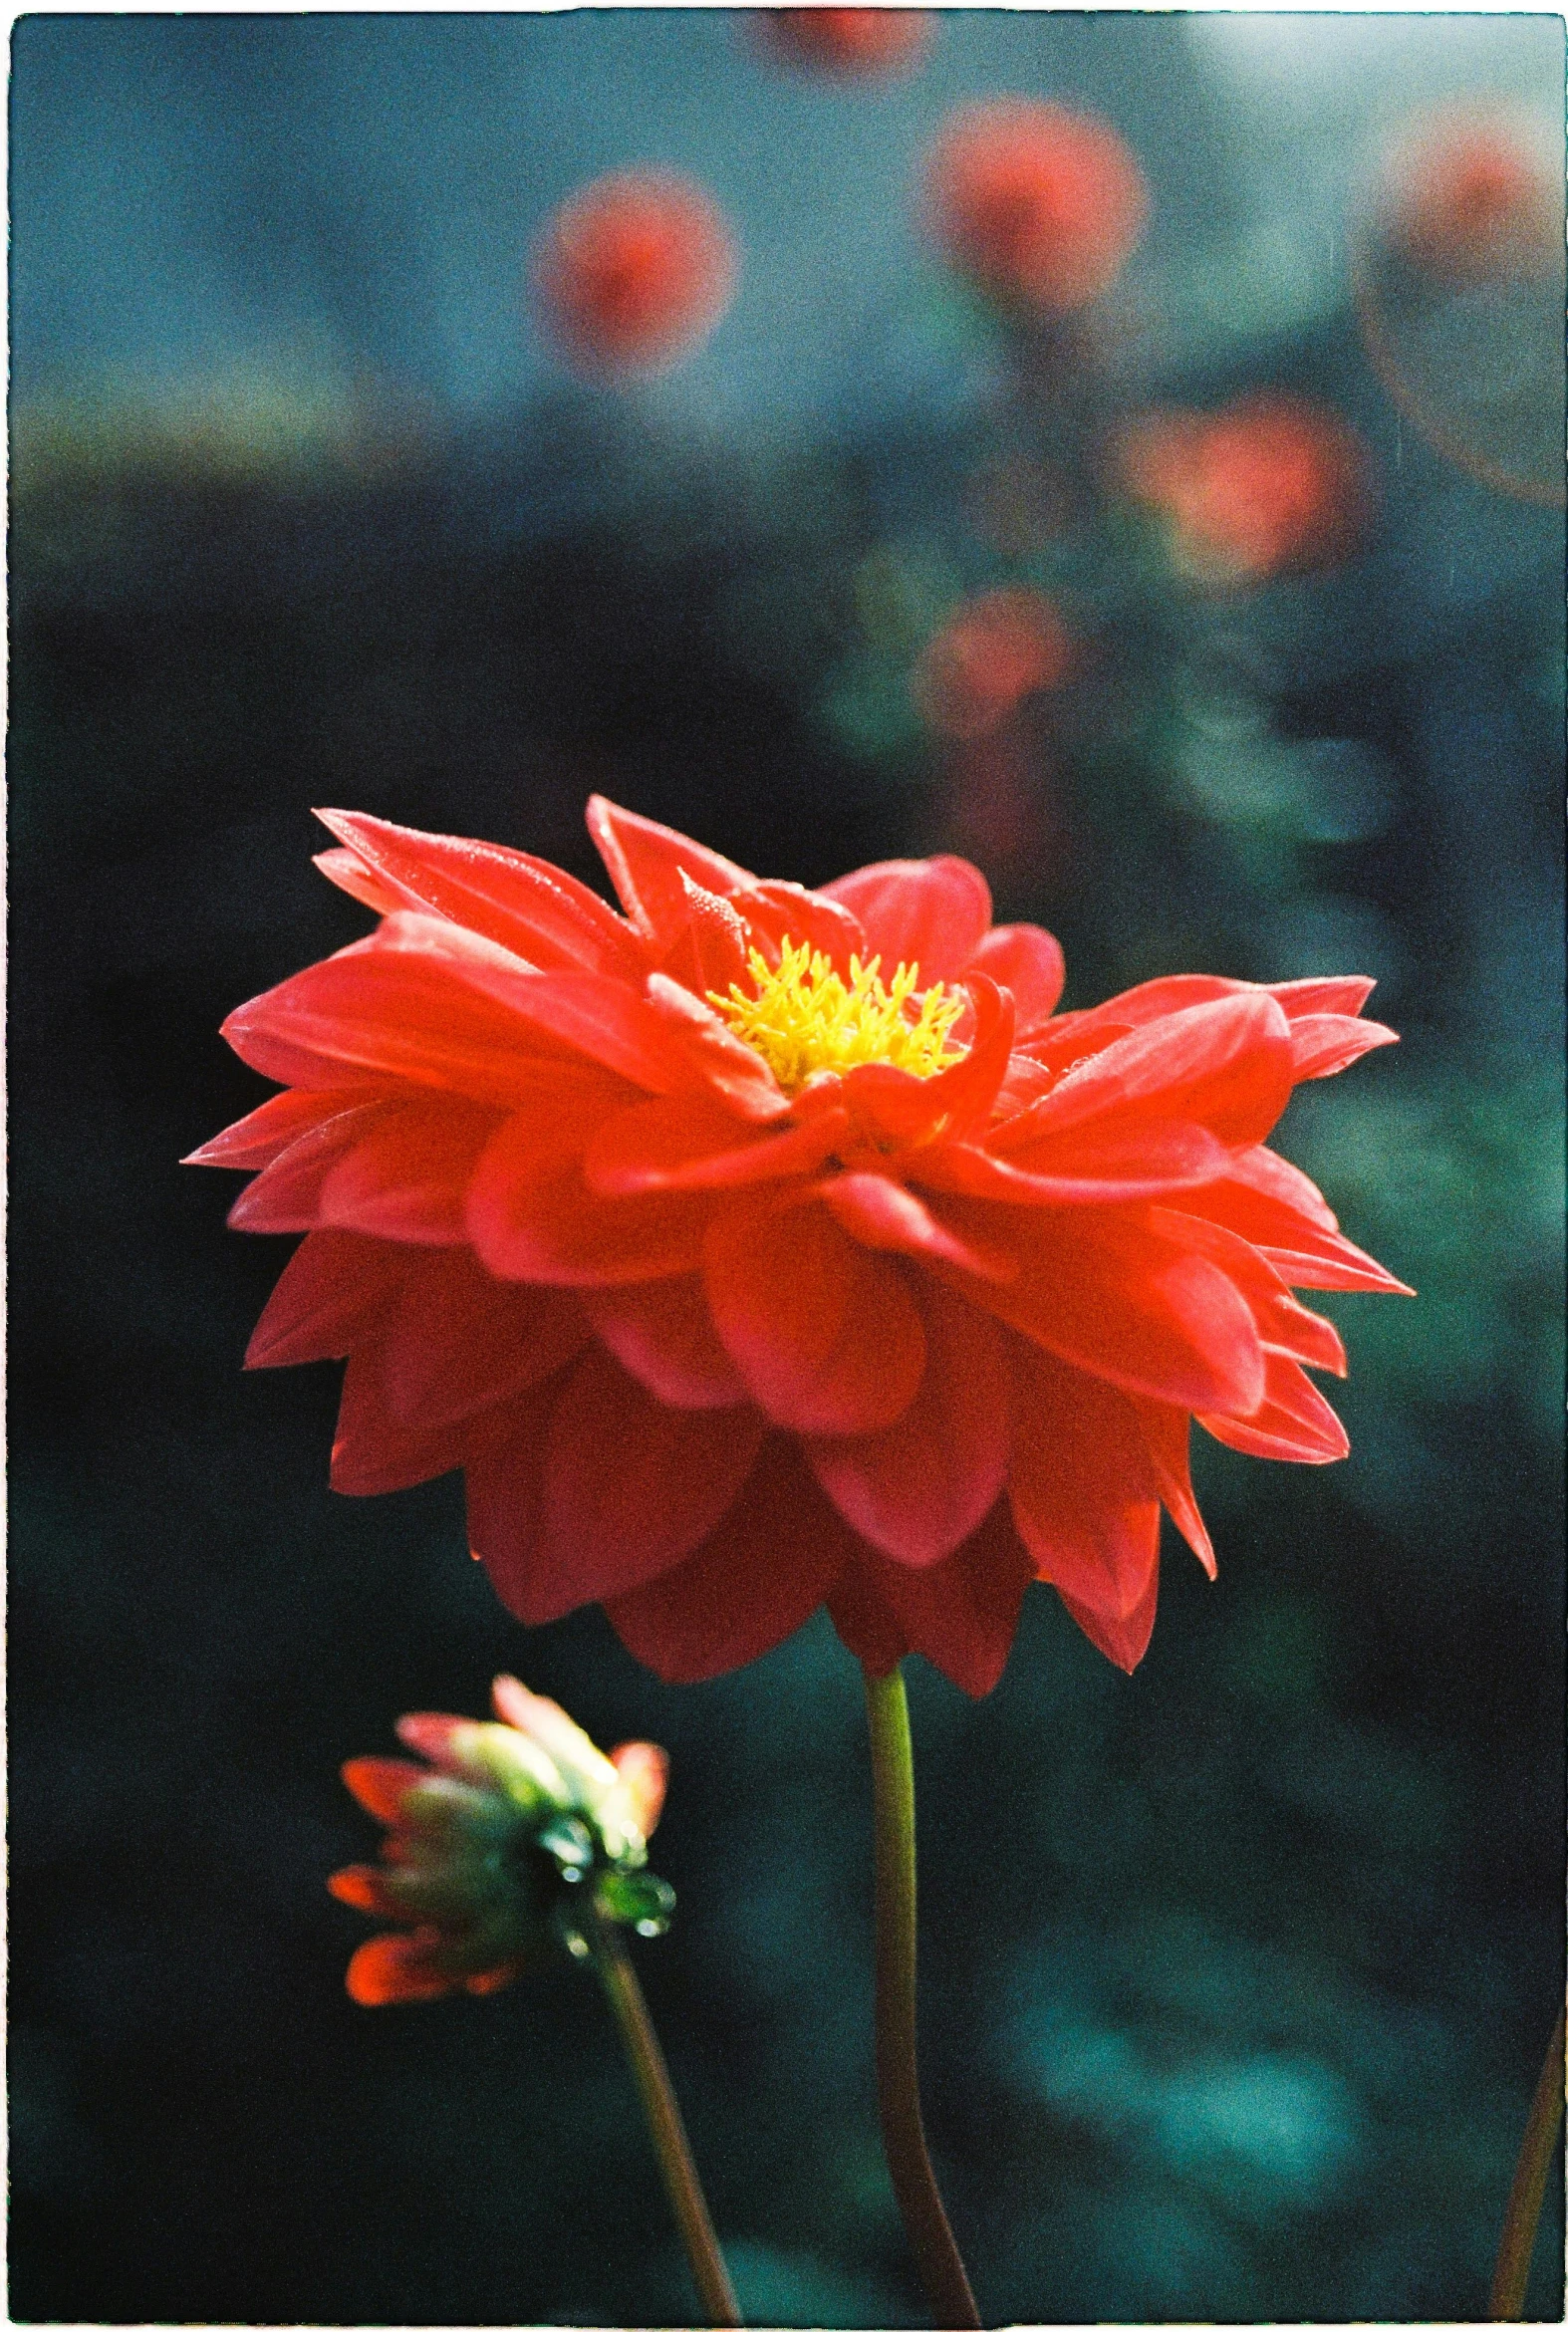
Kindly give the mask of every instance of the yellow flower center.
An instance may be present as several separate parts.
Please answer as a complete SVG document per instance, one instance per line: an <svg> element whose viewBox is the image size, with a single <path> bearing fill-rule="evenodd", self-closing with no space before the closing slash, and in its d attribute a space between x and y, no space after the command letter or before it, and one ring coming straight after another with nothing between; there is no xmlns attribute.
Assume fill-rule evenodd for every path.
<svg viewBox="0 0 1568 2332"><path fill-rule="evenodd" d="M708 998L738 1036L767 1062L784 1091L793 1093L815 1075L881 1062L927 1079L964 1056L946 1041L967 1000L936 982L916 998L918 966L900 964L889 986L880 979L880 956L865 965L853 956L847 985L823 953L784 941L777 969L753 948L747 957L755 993L732 984L727 998L710 991Z"/></svg>

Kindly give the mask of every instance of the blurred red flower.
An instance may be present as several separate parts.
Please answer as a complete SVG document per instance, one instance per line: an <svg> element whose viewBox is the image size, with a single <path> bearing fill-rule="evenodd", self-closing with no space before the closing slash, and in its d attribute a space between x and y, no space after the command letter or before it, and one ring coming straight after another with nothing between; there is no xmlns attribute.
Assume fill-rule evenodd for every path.
<svg viewBox="0 0 1568 2332"><path fill-rule="evenodd" d="M1118 450L1122 481L1136 497L1162 512L1171 523L1180 563L1212 582L1250 582L1288 571L1307 571L1333 564L1352 553L1364 530L1371 506L1370 461L1358 434L1332 410L1291 393L1260 391L1243 396L1217 414L1176 411L1151 414L1126 430Z"/></svg>
<svg viewBox="0 0 1568 2332"><path fill-rule="evenodd" d="M806 7L757 11L755 22L767 49L787 63L845 76L870 79L912 71L930 46L935 22L929 11L893 8Z"/></svg>
<svg viewBox="0 0 1568 2332"><path fill-rule="evenodd" d="M600 1600L629 1649L668 1681L703 1678L756 1658L826 1604L850 1649L880 1671L914 1648L974 1693L997 1681L1030 1578L1050 1580L1093 1641L1130 1670L1154 1623L1160 1503L1211 1568L1186 1469L1189 1418L1239 1449L1315 1462L1343 1455L1346 1437L1301 1365L1343 1371L1341 1340L1289 1287L1394 1288L1390 1275L1343 1238L1316 1187L1263 1146L1296 1081L1335 1073L1392 1034L1357 1017L1371 981L1317 978L1268 988L1202 975L1155 980L1093 1010L1059 1014L1061 949L1035 925L992 926L984 878L954 857L872 865L815 892L756 878L709 849L595 798L588 819L625 912L536 857L331 811L323 872L384 917L375 933L236 1010L223 1032L244 1061L288 1088L196 1154L196 1162L259 1169L230 1216L240 1228L306 1233L251 1339L250 1366L348 1356L332 1478L344 1492L374 1493L465 1468L470 1540L509 1609L532 1625Z"/></svg>
<svg viewBox="0 0 1568 2332"><path fill-rule="evenodd" d="M582 372L609 377L661 371L701 345L730 304L738 275L735 244L715 203L700 185L673 172L628 169L598 179L561 204L535 242L530 274L536 305L550 334L570 361Z"/></svg>
<svg viewBox="0 0 1568 2332"><path fill-rule="evenodd" d="M1008 586L977 596L959 609L925 647L915 675L914 689L920 711L931 727L949 738L964 740L990 734L1029 694L1059 685L1068 673L1072 648L1066 628L1052 603L1036 591Z"/></svg>
<svg viewBox="0 0 1568 2332"><path fill-rule="evenodd" d="M1536 276L1563 266L1564 204L1562 182L1516 125L1501 120L1452 111L1429 121L1403 142L1389 161L1383 193L1386 228L1395 246L1417 266L1459 287Z"/></svg>
<svg viewBox="0 0 1568 2332"><path fill-rule="evenodd" d="M996 298L1040 312L1066 311L1084 304L1109 288L1138 240L1147 216L1147 189L1138 163L1116 130L1100 119L1043 101L1011 98L967 104L954 112L931 147L925 166L925 217L929 233L954 267Z"/></svg>

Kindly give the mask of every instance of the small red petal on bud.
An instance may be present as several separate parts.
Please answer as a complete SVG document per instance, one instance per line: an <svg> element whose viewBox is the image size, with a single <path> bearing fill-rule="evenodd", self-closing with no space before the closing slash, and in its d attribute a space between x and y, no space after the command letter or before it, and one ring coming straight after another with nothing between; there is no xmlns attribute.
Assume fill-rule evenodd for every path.
<svg viewBox="0 0 1568 2332"><path fill-rule="evenodd" d="M420 1928L411 1935L385 1935L372 1938L355 1951L346 1974L346 1988L357 2003L370 2006L435 1998L453 1988L453 1979L439 1970L432 1961L441 1941L437 1930Z"/></svg>
<svg viewBox="0 0 1568 2332"><path fill-rule="evenodd" d="M373 1756L362 1756L347 1761L342 1768L342 1777L350 1791L364 1808L385 1824L394 1824L399 1820L403 1798L411 1786L427 1777L425 1768L403 1759Z"/></svg>
<svg viewBox="0 0 1568 2332"><path fill-rule="evenodd" d="M611 1759L631 1795L639 1826L645 1838L651 1837L661 1813L667 1783L668 1755L661 1747L647 1741L628 1741L610 1751Z"/></svg>

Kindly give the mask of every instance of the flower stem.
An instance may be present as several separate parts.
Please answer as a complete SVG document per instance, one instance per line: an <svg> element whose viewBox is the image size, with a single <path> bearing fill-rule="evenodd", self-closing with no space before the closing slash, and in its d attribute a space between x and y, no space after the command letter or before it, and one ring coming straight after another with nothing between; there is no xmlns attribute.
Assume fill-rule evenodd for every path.
<svg viewBox="0 0 1568 2332"><path fill-rule="evenodd" d="M1522 2141L1507 2205L1488 2306L1490 2321L1518 2321L1523 2319L1528 2279L1548 2172L1564 2110L1564 2013L1559 2012Z"/></svg>
<svg viewBox="0 0 1568 2332"><path fill-rule="evenodd" d="M640 2092L652 2140L700 2298L705 2325L739 2327L742 2320L699 2182L663 2055L622 1931L608 1920L594 1921L593 1957L614 2012Z"/></svg>
<svg viewBox="0 0 1568 2332"><path fill-rule="evenodd" d="M926 2149L919 2105L916 2061L915 1809L913 1755L907 1696L898 1665L884 1678L865 1671L874 1788L876 1927L876 2055L883 2142L895 2192L936 2325L947 2332L981 2325L971 2289L942 2205Z"/></svg>

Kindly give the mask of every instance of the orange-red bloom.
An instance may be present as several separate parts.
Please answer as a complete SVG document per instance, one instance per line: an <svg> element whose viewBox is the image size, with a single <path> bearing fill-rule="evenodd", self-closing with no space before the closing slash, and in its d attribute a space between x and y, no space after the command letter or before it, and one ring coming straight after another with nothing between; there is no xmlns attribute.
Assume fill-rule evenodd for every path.
<svg viewBox="0 0 1568 2332"><path fill-rule="evenodd" d="M1436 117L1409 138L1391 159L1383 194L1388 230L1396 246L1418 267L1458 287L1537 276L1563 265L1563 193L1561 180L1515 126L1503 120L1455 112Z"/></svg>
<svg viewBox="0 0 1568 2332"><path fill-rule="evenodd" d="M1134 496L1161 511L1171 523L1179 561L1209 582L1254 582L1282 572L1307 572L1348 557L1364 530L1371 504L1369 461L1357 432L1330 409L1284 391L1258 391L1244 395L1215 415L1178 411L1154 414L1129 427L1119 448L1122 478Z"/></svg>
<svg viewBox="0 0 1568 2332"><path fill-rule="evenodd" d="M963 741L993 732L1027 695L1061 684L1072 660L1067 630L1052 603L1036 591L1011 586L981 594L961 607L926 646L914 678L915 699L928 723L941 734Z"/></svg>
<svg viewBox="0 0 1568 2332"><path fill-rule="evenodd" d="M784 62L847 77L872 79L911 72L929 48L934 28L932 14L924 9L805 7L759 10L755 20L766 46Z"/></svg>
<svg viewBox="0 0 1568 2332"><path fill-rule="evenodd" d="M925 214L928 231L951 264L993 297L1041 313L1080 307L1109 288L1144 230L1148 195L1139 165L1119 134L1100 119L1041 101L1012 98L967 104L956 111L933 144L925 168Z"/></svg>
<svg viewBox="0 0 1568 2332"><path fill-rule="evenodd" d="M362 1494L465 1469L470 1538L508 1608L532 1625L600 1600L626 1645L666 1680L704 1678L757 1657L826 1604L849 1647L879 1671L915 1648L974 1693L1000 1675L1028 1581L1049 1580L1094 1642L1131 1669L1154 1623L1160 1505L1212 1567L1186 1472L1189 1418L1241 1450L1314 1462L1344 1454L1344 1432L1302 1367L1345 1368L1335 1329L1293 1300L1291 1287L1392 1288L1398 1283L1344 1238L1314 1185L1263 1146L1297 1081L1338 1071L1392 1034L1357 1017L1372 982L1330 977L1267 987L1203 975L1154 980L1093 1010L1058 1014L1062 952L1042 928L992 924L985 880L957 858L869 866L815 893L753 875L680 835L595 798L588 818L625 911L533 856L331 811L324 872L384 917L373 934L235 1011L224 1033L247 1064L288 1087L195 1156L257 1171L230 1218L244 1228L306 1233L251 1339L251 1366L348 1356L332 1480Z"/></svg>
<svg viewBox="0 0 1568 2332"><path fill-rule="evenodd" d="M532 283L536 304L551 335L579 371L610 377L660 371L697 348L717 324L733 296L737 275L735 244L716 205L700 185L672 172L628 169L601 177L570 198L555 213L533 247Z"/></svg>

